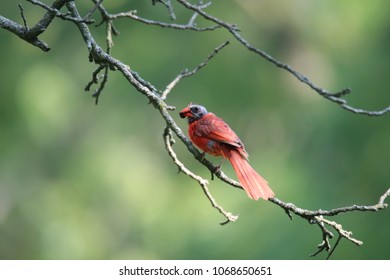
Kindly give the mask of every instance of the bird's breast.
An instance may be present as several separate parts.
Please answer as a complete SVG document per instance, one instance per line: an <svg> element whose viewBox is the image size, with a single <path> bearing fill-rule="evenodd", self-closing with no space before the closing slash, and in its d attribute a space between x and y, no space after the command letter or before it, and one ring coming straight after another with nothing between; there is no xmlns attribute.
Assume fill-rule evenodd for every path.
<svg viewBox="0 0 390 280"><path fill-rule="evenodd" d="M203 151L207 153L215 156L219 156L222 155L222 150L220 146L221 145L220 143L210 139L205 136L199 136L195 129L190 128L189 131L189 135L192 142L199 148Z"/></svg>

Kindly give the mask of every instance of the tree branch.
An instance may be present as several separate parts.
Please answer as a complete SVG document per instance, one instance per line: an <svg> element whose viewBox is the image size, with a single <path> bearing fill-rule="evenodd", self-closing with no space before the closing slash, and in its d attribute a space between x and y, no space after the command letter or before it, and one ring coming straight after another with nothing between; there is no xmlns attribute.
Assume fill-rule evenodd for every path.
<svg viewBox="0 0 390 280"><path fill-rule="evenodd" d="M390 195L390 187L380 198L377 204L368 206L362 205L355 205L328 210L321 210L314 211L300 208L291 203L286 203L276 198L268 199L273 203L284 209L284 210L292 220L291 212L302 218L307 220L311 224L315 224L319 226L323 234L322 242L318 246L318 250L310 256L315 256L324 250L324 249L329 252L327 259L333 254L334 250L339 243L340 239L344 238L349 241L359 246L363 244L363 242L351 237L353 232L344 230L341 224L325 219L324 216L335 216L342 213L357 211L373 211L375 212L386 209L388 205L385 201ZM333 238L333 234L326 228L325 224L331 226L339 235L338 239L335 244L334 248L331 251L331 247L329 239Z"/></svg>
<svg viewBox="0 0 390 280"><path fill-rule="evenodd" d="M0 27L5 29L13 33L19 37L32 45L37 47L46 52L50 50L50 48L48 44L41 40L36 37L32 37L29 33L29 29L11 20L0 15Z"/></svg>
<svg viewBox="0 0 390 280"><path fill-rule="evenodd" d="M212 31L220 27L219 25L215 25L207 27L201 28L197 27L195 23L190 20L187 25L186 23L185 25L172 23L166 23L158 21L146 19L141 17L137 16L137 11L133 11L123 12L121 13L110 15L110 19L129 18L140 22L149 25L159 26L159 27L176 29L181 30L205 31Z"/></svg>
<svg viewBox="0 0 390 280"><path fill-rule="evenodd" d="M171 20L176 20L176 16L173 10L173 7L171 3L171 0L165 0L167 1L159 0L152 0L152 4L155 5L157 3L161 3L168 9Z"/></svg>
<svg viewBox="0 0 390 280"><path fill-rule="evenodd" d="M27 1L38 5L38 3L42 5L39 5L48 9L47 13L43 16L41 20L32 27L30 29L27 25L27 22L25 18L22 9L22 18L24 22L24 26L21 25L15 22L0 15L0 27L5 29L13 33L22 39L46 52L50 50L50 48L48 44L38 38L38 36L44 32L51 23L54 18L59 14L58 10L62 8L65 4L72 0L55 0L50 8L49 7L40 2L32 0L27 0Z"/></svg>
<svg viewBox="0 0 390 280"><path fill-rule="evenodd" d="M222 226L230 222L234 222L239 218L231 213L226 211L218 204L209 191L207 185L208 187L209 182L198 175L195 174L187 168L186 168L184 164L179 161L175 152L174 151L172 146L175 142L172 134L172 130L167 126L164 131L163 136L165 145L168 153L174 162L178 167L180 172L182 172L191 178L198 182L206 196L209 200L212 206L219 211L222 215L226 217L226 221L220 223Z"/></svg>
<svg viewBox="0 0 390 280"><path fill-rule="evenodd" d="M33 0L26 0L26 1L31 3L32 4L43 8L48 11L49 15L46 20L44 16L43 22L47 21L47 23L43 24L41 28L43 27L45 29L38 29L38 26L36 32L40 34L40 33L44 32L55 16L61 19L76 22L84 22L88 24L90 24L96 22L92 19L87 18L89 17L84 18L78 17L80 18L75 18L66 13L62 13L58 10L64 5L54 5L51 7L39 1ZM69 2L70 0L66 1L62 1L65 2ZM60 8L55 8L58 6Z"/></svg>
<svg viewBox="0 0 390 280"><path fill-rule="evenodd" d="M176 77L166 88L162 94L161 97L162 100L165 100L170 92L179 82L182 78L190 77L190 76L194 75L201 69L206 66L211 59L217 55L220 50L221 50L229 44L229 41L227 41L222 44L213 50L213 52L207 57L205 61L201 63L191 71L188 71L188 69L185 69L180 73Z"/></svg>

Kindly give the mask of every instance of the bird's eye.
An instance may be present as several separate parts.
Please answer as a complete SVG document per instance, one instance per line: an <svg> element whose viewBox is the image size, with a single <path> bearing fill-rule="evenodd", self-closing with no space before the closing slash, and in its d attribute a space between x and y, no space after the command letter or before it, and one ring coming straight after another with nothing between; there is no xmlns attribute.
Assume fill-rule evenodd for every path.
<svg viewBox="0 0 390 280"><path fill-rule="evenodd" d="M199 108L197 107L193 107L192 110L194 113L198 113L199 112Z"/></svg>

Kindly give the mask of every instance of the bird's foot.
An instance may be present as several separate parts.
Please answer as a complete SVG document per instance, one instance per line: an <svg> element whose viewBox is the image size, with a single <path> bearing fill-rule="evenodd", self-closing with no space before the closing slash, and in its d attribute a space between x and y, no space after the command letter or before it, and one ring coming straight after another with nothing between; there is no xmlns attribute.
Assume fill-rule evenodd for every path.
<svg viewBox="0 0 390 280"><path fill-rule="evenodd" d="M203 151L200 155L200 159L199 157L200 161L203 161L205 158L206 153L204 152Z"/></svg>
<svg viewBox="0 0 390 280"><path fill-rule="evenodd" d="M211 173L211 180L214 180L214 174L216 174L220 172L221 171L221 167L222 161L219 165L215 166L215 168Z"/></svg>

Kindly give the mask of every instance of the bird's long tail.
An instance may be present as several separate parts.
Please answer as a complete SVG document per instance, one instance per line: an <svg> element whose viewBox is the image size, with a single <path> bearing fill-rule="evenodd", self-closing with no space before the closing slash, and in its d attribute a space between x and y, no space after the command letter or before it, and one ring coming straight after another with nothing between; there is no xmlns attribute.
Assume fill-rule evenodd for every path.
<svg viewBox="0 0 390 280"><path fill-rule="evenodd" d="M243 188L246 192L249 197L257 201L260 198L267 200L270 198L274 197L274 193L268 185L267 181L253 169L245 158L236 150L229 149L225 149L224 154L225 158L229 160Z"/></svg>

